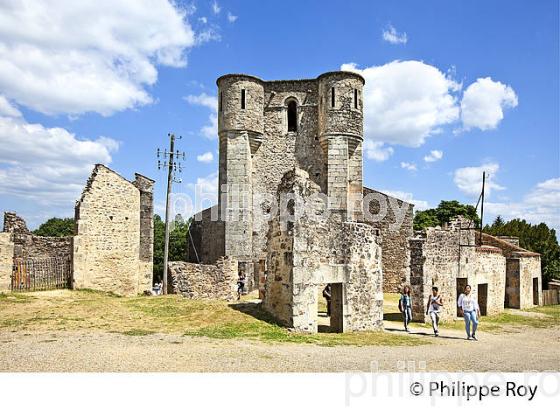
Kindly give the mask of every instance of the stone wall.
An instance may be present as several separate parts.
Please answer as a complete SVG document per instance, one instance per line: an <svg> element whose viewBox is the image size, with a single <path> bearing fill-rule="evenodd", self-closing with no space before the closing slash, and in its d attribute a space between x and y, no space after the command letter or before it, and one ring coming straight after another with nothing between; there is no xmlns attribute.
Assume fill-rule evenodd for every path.
<svg viewBox="0 0 560 410"><path fill-rule="evenodd" d="M4 292L10 290L12 270L13 265L14 245L13 241L11 239L12 234L8 232L0 232L0 292Z"/></svg>
<svg viewBox="0 0 560 410"><path fill-rule="evenodd" d="M193 220L189 227L189 234L190 238L187 238L187 261L194 263L212 264L225 255L225 226L223 221L218 220L219 216L218 205L213 206L215 207L208 208L194 215Z"/></svg>
<svg viewBox="0 0 560 410"><path fill-rule="evenodd" d="M519 292L520 296L520 309L524 309L531 308L542 303L542 286L541 263L540 256L519 256L520 288Z"/></svg>
<svg viewBox="0 0 560 410"><path fill-rule="evenodd" d="M506 259L498 248L478 247L475 250L474 268L471 274L467 276L469 284L471 284L473 293L477 295L477 298L482 314L493 315L503 312L504 306L506 283ZM485 287L487 292L486 298L483 292Z"/></svg>
<svg viewBox="0 0 560 410"><path fill-rule="evenodd" d="M76 230L73 249L73 288L78 289L88 288L105 291L109 291L124 295L136 295L152 288L152 267L148 227L152 223L146 213L150 207L151 196L146 195L141 208L141 192L136 186L105 166L99 164L95 167L75 208ZM142 248L142 229L147 236ZM151 192L149 187L142 187L144 193ZM147 183L147 179L143 179L141 183Z"/></svg>
<svg viewBox="0 0 560 410"><path fill-rule="evenodd" d="M331 330L338 331L374 330L382 327L382 305L383 301L381 263L381 251L374 228L366 224L344 221L340 214L326 215L326 204L313 196L321 191L319 186L310 180L306 171L296 169L285 175L278 189L279 193L288 192L295 195L292 220L284 221L277 217L271 221L268 233L268 273L266 279L263 307L286 325L300 331L313 332L318 331L317 316L318 295L324 284L331 283L333 287Z"/></svg>
<svg viewBox="0 0 560 410"><path fill-rule="evenodd" d="M464 286L469 284L480 305L482 314L493 315L503 312L504 306L515 308L533 307L533 301L540 301L542 287L539 255L525 250L510 242L484 234L481 239L478 231L471 229L461 229L469 226L468 222L458 217L445 228L429 228L409 241L411 253L411 283L413 291L413 316L415 320L430 320L425 316L426 306L432 286L438 286L444 301L442 319L453 319L457 314L456 301ZM537 282L535 288L533 280Z"/></svg>
<svg viewBox="0 0 560 410"><path fill-rule="evenodd" d="M29 231L24 220L13 212L5 212L4 217L4 232L10 232L14 246L14 250L13 257L18 258L48 258L52 257L65 258L70 258L72 249L72 237L48 237L36 236Z"/></svg>
<svg viewBox="0 0 560 410"><path fill-rule="evenodd" d="M382 239L383 271L383 292L398 292L404 284L410 282L410 252L408 248L409 244L408 240L413 237L413 231L414 205L370 188L364 187L363 191L364 199L364 220L378 230Z"/></svg>
<svg viewBox="0 0 560 410"><path fill-rule="evenodd" d="M237 298L237 293L238 265L236 260L225 257L218 260L216 264L211 265L205 264L199 264L184 262L169 262L169 293L180 294L190 299L214 299L232 301Z"/></svg>

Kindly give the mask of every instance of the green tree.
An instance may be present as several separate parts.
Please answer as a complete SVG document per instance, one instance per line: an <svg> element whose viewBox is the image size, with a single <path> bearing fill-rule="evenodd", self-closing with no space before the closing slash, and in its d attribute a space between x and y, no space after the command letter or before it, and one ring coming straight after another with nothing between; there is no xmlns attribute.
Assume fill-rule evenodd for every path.
<svg viewBox="0 0 560 410"><path fill-rule="evenodd" d="M543 278L543 284L547 284L551 279L560 279L560 247L557 239L555 230L548 227L545 223L535 224L531 224L522 219L514 219L504 223L502 218L499 215L492 224L484 226L484 232L488 233L495 236L511 236L518 237L520 246L525 249L541 254L541 263Z"/></svg>
<svg viewBox="0 0 560 410"><path fill-rule="evenodd" d="M181 215L177 215L175 219L170 225L169 250L168 261L185 261L187 253L188 230L190 221L185 222ZM165 223L159 215L155 214L154 217L154 263L153 267L154 277L155 281L161 281L163 273L164 245L165 235Z"/></svg>
<svg viewBox="0 0 560 410"><path fill-rule="evenodd" d="M74 235L74 218L55 218L51 218L39 226L33 233L38 236L63 237Z"/></svg>
<svg viewBox="0 0 560 410"><path fill-rule="evenodd" d="M450 201L441 201L437 208L429 209L422 211L415 212L414 223L414 230L420 230L429 227L441 226L449 221L456 216L461 215L473 221L475 226L479 226L480 222L480 219L477 214L475 206L462 204L454 199Z"/></svg>

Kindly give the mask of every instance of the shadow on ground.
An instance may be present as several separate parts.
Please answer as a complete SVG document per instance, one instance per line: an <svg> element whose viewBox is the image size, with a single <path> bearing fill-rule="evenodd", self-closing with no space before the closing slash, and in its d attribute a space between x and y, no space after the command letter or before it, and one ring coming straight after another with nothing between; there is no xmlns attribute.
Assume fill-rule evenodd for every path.
<svg viewBox="0 0 560 410"><path fill-rule="evenodd" d="M385 331L395 333L401 332L402 333L407 333L411 335L416 335L433 338L434 334L430 332L426 332L413 330L414 331L406 332L404 329L386 328L385 327ZM440 332L439 338L442 339L450 339L461 340L465 340L465 337L449 336L442 335Z"/></svg>
<svg viewBox="0 0 560 410"><path fill-rule="evenodd" d="M260 302L237 302L228 304L230 308L270 324L285 327L285 325L272 316L272 315L264 310ZM325 311L320 311L318 314L319 325L318 323L318 333L331 333L330 320Z"/></svg>

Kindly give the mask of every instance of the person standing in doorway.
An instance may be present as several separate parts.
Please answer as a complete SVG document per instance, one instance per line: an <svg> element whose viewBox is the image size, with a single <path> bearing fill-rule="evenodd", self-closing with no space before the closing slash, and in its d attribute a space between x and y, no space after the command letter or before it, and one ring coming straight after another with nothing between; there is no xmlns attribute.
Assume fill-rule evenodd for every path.
<svg viewBox="0 0 560 410"><path fill-rule="evenodd" d="M432 289L432 294L428 301L426 314L430 316L435 337L439 337L439 323L441 308L443 305L441 295L439 295L438 288L434 286Z"/></svg>
<svg viewBox="0 0 560 410"><path fill-rule="evenodd" d="M405 331L409 332L408 326L412 318L412 307L411 290L409 286L405 285L402 292L399 302L399 309L403 316L403 320Z"/></svg>
<svg viewBox="0 0 560 410"><path fill-rule="evenodd" d="M327 309L327 316L331 317L331 301L332 295L331 284L327 284L323 290L322 294L326 301Z"/></svg>
<svg viewBox="0 0 560 410"><path fill-rule="evenodd" d="M240 300L243 293L244 293L245 289L245 285L246 277L245 272L241 271L238 275L238 279L237 283L238 287L237 294L238 292L238 300Z"/></svg>
<svg viewBox="0 0 560 410"><path fill-rule="evenodd" d="M472 294L470 285L466 285L464 289L464 293L459 296L458 301L458 306L460 310L459 314L463 315L465 322L465 327L467 335L467 340L472 340L477 341L476 332L478 325L478 320L480 316L480 311L478 303L476 299Z"/></svg>

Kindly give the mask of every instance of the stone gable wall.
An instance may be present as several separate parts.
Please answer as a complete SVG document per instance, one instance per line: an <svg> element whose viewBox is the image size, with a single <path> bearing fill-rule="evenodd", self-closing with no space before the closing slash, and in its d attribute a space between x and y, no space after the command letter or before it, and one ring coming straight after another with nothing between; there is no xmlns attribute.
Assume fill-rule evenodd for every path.
<svg viewBox="0 0 560 410"><path fill-rule="evenodd" d="M208 299L234 301L237 297L238 262L234 259L225 257L218 260L216 264L211 265L207 264L199 264L184 262L169 262L169 293L180 294L189 299Z"/></svg>
<svg viewBox="0 0 560 410"><path fill-rule="evenodd" d="M151 261L145 261L147 254L141 261L141 193L136 186L105 166L97 165L94 170L79 201L76 205L76 232L73 249L73 287L77 289L88 288L105 291L109 291L124 295L135 295L151 289L152 283Z"/></svg>
<svg viewBox="0 0 560 410"><path fill-rule="evenodd" d="M11 237L13 235L9 232L0 232L0 292L10 291L11 278L13 264L14 248L14 244Z"/></svg>

